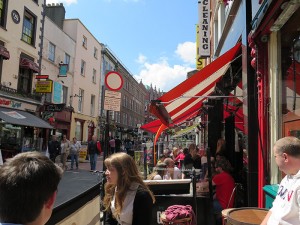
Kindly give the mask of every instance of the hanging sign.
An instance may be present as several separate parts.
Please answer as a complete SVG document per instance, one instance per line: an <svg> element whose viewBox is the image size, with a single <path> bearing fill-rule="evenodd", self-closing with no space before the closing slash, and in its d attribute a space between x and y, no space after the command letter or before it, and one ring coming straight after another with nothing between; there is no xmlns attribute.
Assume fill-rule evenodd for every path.
<svg viewBox="0 0 300 225"><path fill-rule="evenodd" d="M122 88L123 84L123 79L121 75L118 72L114 71L110 71L112 72L108 72L105 77L105 81L106 87L112 91L118 91Z"/></svg>

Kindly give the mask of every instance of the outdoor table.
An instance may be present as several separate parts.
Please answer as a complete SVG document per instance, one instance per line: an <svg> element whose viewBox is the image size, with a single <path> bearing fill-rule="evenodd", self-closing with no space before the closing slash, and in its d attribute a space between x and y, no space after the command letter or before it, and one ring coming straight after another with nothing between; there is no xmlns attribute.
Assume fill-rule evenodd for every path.
<svg viewBox="0 0 300 225"><path fill-rule="evenodd" d="M261 223L267 214L268 213L268 209L260 208L237 208L229 211L228 210L227 217L227 225L257 225L261 224Z"/></svg>

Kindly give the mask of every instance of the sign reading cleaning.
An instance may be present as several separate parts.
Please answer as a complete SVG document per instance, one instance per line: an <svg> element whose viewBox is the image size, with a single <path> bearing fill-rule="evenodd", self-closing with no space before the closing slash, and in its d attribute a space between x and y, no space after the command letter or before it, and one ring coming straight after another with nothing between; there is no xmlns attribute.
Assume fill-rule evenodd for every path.
<svg viewBox="0 0 300 225"><path fill-rule="evenodd" d="M210 55L210 0L200 0L199 2L198 0L199 20L199 56L202 58L211 56Z"/></svg>

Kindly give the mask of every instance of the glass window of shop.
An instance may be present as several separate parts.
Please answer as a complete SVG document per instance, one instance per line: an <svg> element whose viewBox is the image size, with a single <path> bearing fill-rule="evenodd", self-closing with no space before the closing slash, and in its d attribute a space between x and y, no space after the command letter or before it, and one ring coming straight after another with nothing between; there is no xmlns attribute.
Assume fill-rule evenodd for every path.
<svg viewBox="0 0 300 225"><path fill-rule="evenodd" d="M300 33L299 24L300 14L300 10L297 10L289 20L285 24L280 30L281 36L281 51L282 85L282 105L281 103L283 136L296 136L300 138Z"/></svg>

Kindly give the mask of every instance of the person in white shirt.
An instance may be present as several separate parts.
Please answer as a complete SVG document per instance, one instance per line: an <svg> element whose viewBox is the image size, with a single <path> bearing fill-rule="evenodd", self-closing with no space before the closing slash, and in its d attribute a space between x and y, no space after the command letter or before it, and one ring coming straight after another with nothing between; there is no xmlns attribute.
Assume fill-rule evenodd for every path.
<svg viewBox="0 0 300 225"><path fill-rule="evenodd" d="M182 179L182 174L179 168L175 166L175 164L174 160L170 158L166 158L164 161L165 165L166 163L167 171L167 175L169 175L169 179Z"/></svg>
<svg viewBox="0 0 300 225"><path fill-rule="evenodd" d="M276 197L271 208L261 224L262 225L291 225L300 224L300 140L295 137L285 137L278 140L275 144L273 148L274 155L276 163L279 168L279 170L286 174L286 175L282 180L279 186L278 192Z"/></svg>

